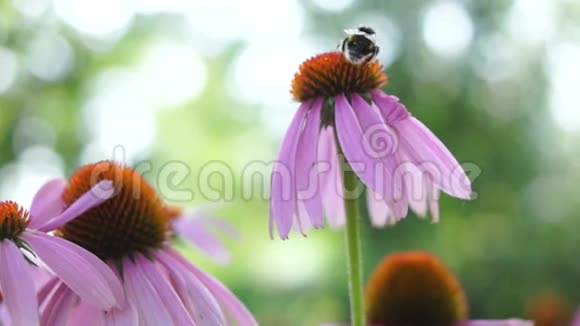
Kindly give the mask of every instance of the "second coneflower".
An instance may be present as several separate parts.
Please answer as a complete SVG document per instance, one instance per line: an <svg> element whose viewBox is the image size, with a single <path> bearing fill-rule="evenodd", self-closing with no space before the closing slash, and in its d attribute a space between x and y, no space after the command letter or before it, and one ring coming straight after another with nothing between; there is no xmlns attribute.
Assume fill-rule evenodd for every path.
<svg viewBox="0 0 580 326"><path fill-rule="evenodd" d="M84 213L77 218L58 229L57 235L79 245L93 253L110 266L121 277L127 300L125 308L102 311L80 300L61 282L55 279L48 281L39 292L39 299L43 307L42 318L47 324L62 324L66 321L73 325L89 324L122 325L229 325L252 326L258 324L245 306L220 282L193 265L169 247L171 218L157 193L142 176L133 170L116 163L107 161L82 167L73 174L62 194L62 200L65 207L77 202L80 195L96 181L111 180L115 191L114 196Z"/></svg>
<svg viewBox="0 0 580 326"><path fill-rule="evenodd" d="M291 92L295 100L301 103L284 137L271 177L270 235L276 225L280 237L286 240L294 225L301 231L308 227L323 228L325 215L332 226L346 224L346 234L351 314L355 326L363 326L362 273L358 199L359 181L366 186L373 225L390 224L405 217L409 207L422 217L430 210L434 221L438 220L438 202L440 190L461 199L471 199L470 181L456 159L436 136L409 112L397 98L383 92L380 88L386 84L387 78L382 66L374 57L378 51L373 29L362 26L346 32L350 34L341 43L341 50L320 54L302 63L292 82Z"/></svg>

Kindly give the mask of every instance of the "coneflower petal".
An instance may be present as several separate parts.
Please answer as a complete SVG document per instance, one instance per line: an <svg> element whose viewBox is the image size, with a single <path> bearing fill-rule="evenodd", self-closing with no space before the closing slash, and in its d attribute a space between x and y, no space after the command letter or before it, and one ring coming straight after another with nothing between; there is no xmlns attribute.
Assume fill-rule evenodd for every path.
<svg viewBox="0 0 580 326"><path fill-rule="evenodd" d="M396 132L387 125L376 106L370 105L358 94L352 94L351 98L353 110L356 115L363 134L360 145L366 155L374 160L373 164L364 167L375 173L373 180L373 185L369 187L377 192L384 198L393 214L397 218L402 218L407 215L408 205L404 187L404 174L402 161L397 151L398 143L398 136Z"/></svg>
<svg viewBox="0 0 580 326"><path fill-rule="evenodd" d="M122 309L115 308L105 314L103 322L104 326L139 326L139 317L137 311L131 303L127 302L126 306ZM102 316L102 314L99 315Z"/></svg>
<svg viewBox="0 0 580 326"><path fill-rule="evenodd" d="M136 267L141 270L142 274L153 287L172 318L174 325L193 325L194 323L177 294L172 288L168 280L161 274L159 269L143 256L138 255L136 259Z"/></svg>
<svg viewBox="0 0 580 326"><path fill-rule="evenodd" d="M319 140L318 161L328 164L328 170L320 174L321 186L321 198L327 219L331 227L336 228L341 227L346 222L343 198L344 191L343 189L341 167L340 169L337 153L337 149L335 141L334 131L332 127L328 127L320 131Z"/></svg>
<svg viewBox="0 0 580 326"><path fill-rule="evenodd" d="M4 240L0 242L0 287L2 290L6 307L12 322L15 325L39 325L38 304L31 272L28 264L20 251L15 244L10 241Z"/></svg>
<svg viewBox="0 0 580 326"><path fill-rule="evenodd" d="M31 203L30 210L31 220L29 224L29 228L36 229L62 213L65 207L64 203L62 200L62 194L66 186L66 180L59 178L47 182L37 191Z"/></svg>
<svg viewBox="0 0 580 326"><path fill-rule="evenodd" d="M60 283L53 292L51 300L49 302L42 312L41 323L44 326L55 326L66 325L72 308L75 303L75 294L69 290L64 283Z"/></svg>
<svg viewBox="0 0 580 326"><path fill-rule="evenodd" d="M524 320L516 319L508 319L506 320L474 320L462 322L455 325L456 326L533 326L533 322Z"/></svg>
<svg viewBox="0 0 580 326"><path fill-rule="evenodd" d="M67 247L67 249L71 250L88 262L89 265L94 268L100 277L106 282L107 286L111 291L116 301L118 306L122 306L126 300L122 284L119 278L110 266L109 266L93 254L81 247L72 243L62 240L58 237L58 241ZM55 238L49 238L52 240Z"/></svg>
<svg viewBox="0 0 580 326"><path fill-rule="evenodd" d="M67 324L62 325L72 325L70 326L79 325L103 326L107 324L105 324L102 311L96 307L89 304L85 301L81 300L78 300L77 304L72 311ZM131 326L138 326L135 324L131 324L127 323L122 325ZM107 316L111 314L108 312Z"/></svg>
<svg viewBox="0 0 580 326"><path fill-rule="evenodd" d="M51 231L65 224L74 219L88 210L102 203L113 196L114 190L112 181L108 180L103 180L91 188L91 190L84 194L58 216L37 228L39 230L45 232Z"/></svg>
<svg viewBox="0 0 580 326"><path fill-rule="evenodd" d="M65 240L38 232L32 232L28 231L23 233L22 237L32 248L37 256L66 284L69 288L83 299L105 310L110 309L122 303L117 300L114 289L108 281L109 277L105 278L101 272L103 268L94 263L94 256L89 252L82 248ZM99 262L105 266L103 262Z"/></svg>
<svg viewBox="0 0 580 326"><path fill-rule="evenodd" d="M166 248L167 253L184 267L195 275L219 301L224 309L229 312L230 316L237 321L237 326L254 326L258 324L252 315L233 293L218 281L211 276L198 269L187 261L171 248Z"/></svg>
<svg viewBox="0 0 580 326"><path fill-rule="evenodd" d="M155 254L156 259L168 270L169 277L186 308L195 322L199 325L223 326L227 325L225 317L219 304L211 293L202 282L195 277L192 277L192 273L183 267L181 263L173 259L170 255L157 251Z"/></svg>
<svg viewBox="0 0 580 326"><path fill-rule="evenodd" d="M320 98L315 100L305 119L304 131L300 135L297 150L295 157L296 184L298 195L298 200L304 204L305 211L314 227L319 228L324 227L324 221L323 210L320 196L318 176L315 172L315 167L320 126L321 115L323 100Z"/></svg>
<svg viewBox="0 0 580 326"><path fill-rule="evenodd" d="M298 141L304 119L311 105L312 101L306 101L300 107L294 117L283 140L278 157L273 169L271 181L270 220L274 219L277 225L279 234L281 238L286 239L292 227L293 217L295 211L296 201L296 189L294 171L294 161L297 149ZM269 233L272 235L272 228Z"/></svg>
<svg viewBox="0 0 580 326"><path fill-rule="evenodd" d="M377 227L381 227L386 225L389 219L388 218L391 213L389 208L386 202L375 193L367 189L367 195L366 193L367 201L367 206L370 219L373 226Z"/></svg>
<svg viewBox="0 0 580 326"><path fill-rule="evenodd" d="M402 217L406 215L407 211L407 206L401 183L394 183L392 176L395 171L397 164L397 156L393 155L389 159L383 160L389 164L387 165L377 158L373 157L365 150L365 146L370 146L368 142L367 136L361 128L361 124L352 107L343 95L336 96L336 108L335 113L336 127L338 138L346 158L361 181L370 189L385 198L391 209L396 217ZM362 115L365 125L372 125L386 130L386 126L380 124L381 120L377 113L370 111ZM365 111L361 109L356 111Z"/></svg>
<svg viewBox="0 0 580 326"><path fill-rule="evenodd" d="M373 103L375 103L384 119L388 124L392 126L396 122L401 120L406 119L411 116L411 115L404 105L400 103L398 98L395 96L387 94L379 90L375 90L370 92L372 97Z"/></svg>
<svg viewBox="0 0 580 326"><path fill-rule="evenodd" d="M133 303L142 323L148 325L172 325L173 323L171 316L162 300L151 283L142 273L138 266L129 259L123 259L123 269L126 293L129 301Z"/></svg>
<svg viewBox="0 0 580 326"><path fill-rule="evenodd" d="M437 168L436 175L432 176L433 182L444 191L453 196L464 199L470 199L471 195L471 191L469 179L457 161L440 140L417 119L411 117L397 123L396 127L401 133L401 142L411 158L419 167L427 165L433 165Z"/></svg>
<svg viewBox="0 0 580 326"><path fill-rule="evenodd" d="M229 262L231 257L229 250L227 250L220 239L209 231L207 224L209 219L201 218L184 218L186 217L177 219L173 222L173 228L175 229L176 233L183 237L197 247L215 261L221 264L225 264Z"/></svg>

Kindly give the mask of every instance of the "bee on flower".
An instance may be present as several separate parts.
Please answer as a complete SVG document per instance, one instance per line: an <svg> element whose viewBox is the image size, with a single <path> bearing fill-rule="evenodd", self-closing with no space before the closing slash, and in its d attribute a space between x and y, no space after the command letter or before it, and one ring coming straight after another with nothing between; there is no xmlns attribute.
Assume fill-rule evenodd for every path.
<svg viewBox="0 0 580 326"><path fill-rule="evenodd" d="M353 30L347 30L347 37L339 44L339 50L319 54L303 62L298 68L291 85L291 95L300 105L282 141L271 178L270 231L276 226L280 237L286 239L293 226L303 230L310 226L322 228L326 217L330 225L339 226L345 222L343 175L344 168L352 170L367 189L367 200L373 224L377 226L394 223L407 215L409 207L422 217L430 211L434 222L439 219L438 201L441 191L462 199L470 199L472 195L470 181L459 163L443 143L394 96L382 91L388 80L381 64L375 57L379 50L373 28L362 26Z"/></svg>

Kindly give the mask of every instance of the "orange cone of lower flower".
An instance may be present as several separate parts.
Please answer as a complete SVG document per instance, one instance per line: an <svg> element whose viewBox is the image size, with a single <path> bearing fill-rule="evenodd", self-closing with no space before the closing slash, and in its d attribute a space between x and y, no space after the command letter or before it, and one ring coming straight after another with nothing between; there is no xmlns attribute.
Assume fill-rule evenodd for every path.
<svg viewBox="0 0 580 326"><path fill-rule="evenodd" d="M467 319L468 313L468 308L464 292L460 284L451 271L434 256L426 252L417 251L393 254L383 260L372 275L367 286L366 295L366 303L368 324L393 325L450 325Z"/></svg>

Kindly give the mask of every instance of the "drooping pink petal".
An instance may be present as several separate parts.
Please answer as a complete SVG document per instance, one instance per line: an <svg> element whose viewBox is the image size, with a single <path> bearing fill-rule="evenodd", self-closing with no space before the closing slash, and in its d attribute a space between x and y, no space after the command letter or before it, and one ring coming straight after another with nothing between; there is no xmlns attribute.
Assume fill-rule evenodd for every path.
<svg viewBox="0 0 580 326"><path fill-rule="evenodd" d="M302 201L298 201L296 210L294 214L294 229L304 235L306 235L306 232L310 230L314 227L310 218L310 214L306 210L305 203Z"/></svg>
<svg viewBox="0 0 580 326"><path fill-rule="evenodd" d="M123 272L125 283L125 287L129 303L134 305L140 319L140 324L147 325L173 325L171 315L167 310L166 306L152 284L143 274L139 267L128 259L123 259Z"/></svg>
<svg viewBox="0 0 580 326"><path fill-rule="evenodd" d="M50 296L59 283L61 282L59 278L55 276L52 277L52 278L47 281L44 285L39 288L38 287L37 298L40 305L41 306L45 305L45 304L50 297Z"/></svg>
<svg viewBox="0 0 580 326"><path fill-rule="evenodd" d="M431 173L433 182L444 191L453 196L464 199L471 199L471 189L469 179L457 161L439 139L418 120L413 117L398 122L395 126L401 135L401 144L407 151L409 155L415 164L429 172L434 172L430 166L436 167L435 173Z"/></svg>
<svg viewBox="0 0 580 326"><path fill-rule="evenodd" d="M47 282L53 278L53 276L47 269L36 266L32 266L31 271L32 277L34 281L35 287L37 289L39 289L43 287Z"/></svg>
<svg viewBox="0 0 580 326"><path fill-rule="evenodd" d="M64 283L60 283L54 291L46 307L42 312L41 323L44 326L55 326L66 325L74 304L77 297Z"/></svg>
<svg viewBox="0 0 580 326"><path fill-rule="evenodd" d="M428 201L431 197L431 193L430 189L432 188L427 175L426 175L416 166L412 163L403 151L400 155L403 157L403 161L400 166L403 174L402 177L407 199L410 207L418 216L422 218L426 216L428 209Z"/></svg>
<svg viewBox="0 0 580 326"><path fill-rule="evenodd" d="M136 259L136 266L147 280L151 284L161 300L161 301L165 306L172 319L174 325L192 325L193 321L190 317L187 311L176 292L173 289L168 280L160 272L156 266L143 256L139 255Z"/></svg>
<svg viewBox="0 0 580 326"><path fill-rule="evenodd" d="M382 227L387 224L388 218L391 213L387 204L382 198L378 197L376 193L374 193L370 190L367 190L367 205L368 211L372 225L376 227Z"/></svg>
<svg viewBox="0 0 580 326"><path fill-rule="evenodd" d="M303 125L304 119L313 101L305 101L299 108L293 119L283 140L279 153L278 158L274 165L271 180L270 221L270 234L272 237L272 220L276 222L279 234L282 239L287 239L292 226L293 219L293 215L295 211L296 197L295 172L295 157L300 133Z"/></svg>
<svg viewBox="0 0 580 326"><path fill-rule="evenodd" d="M215 298L202 282L200 281L171 256L166 254L159 250L155 254L155 258L167 269L170 279L182 301L197 325L217 325L215 326L227 325L226 320L221 308Z"/></svg>
<svg viewBox="0 0 580 326"><path fill-rule="evenodd" d="M63 212L65 205L62 199L62 194L66 186L66 180L59 178L45 183L36 193L31 204L30 209L31 220L28 227L34 229L38 228Z"/></svg>
<svg viewBox="0 0 580 326"><path fill-rule="evenodd" d="M345 216L344 199L344 194L341 169L339 163L337 149L335 141L334 131L332 127L328 127L321 130L319 138L318 161L327 166L328 170L320 173L321 187L321 196L323 205L327 219L331 227L336 228L343 226L346 220Z"/></svg>
<svg viewBox="0 0 580 326"><path fill-rule="evenodd" d="M179 218L173 222L173 227L179 236L183 237L201 250L211 258L221 264L225 264L229 262L231 257L229 250L225 247L220 239L210 232L207 226L206 219L198 218L193 219Z"/></svg>
<svg viewBox="0 0 580 326"><path fill-rule="evenodd" d="M433 169L429 167L423 170L432 173L438 173L434 181L436 185L449 194L464 199L470 199L471 193L471 189L469 180L457 161L441 141L425 126L418 120L412 117L402 103L400 103L396 97L386 94L378 90L371 92L373 100L377 105L386 121L398 131L400 135L400 146L420 168L430 164L435 166L438 171L432 171Z"/></svg>
<svg viewBox="0 0 580 326"><path fill-rule="evenodd" d="M363 134L359 145L366 156L371 159L372 163L364 167L374 172L373 176L372 185L367 184L368 188L378 193L387 203L393 215L397 218L404 218L407 214L408 204L405 192L403 179L405 171L405 167L398 152L399 138L398 134L390 127L387 124L381 115L377 107L369 104L358 94L351 95L352 104L352 108L356 116Z"/></svg>
<svg viewBox="0 0 580 326"><path fill-rule="evenodd" d="M215 229L220 231L226 235L235 239L240 239L241 236L238 230L232 224L228 223L225 219L218 216L213 216L212 210L216 209L216 205L206 204L194 210L189 213L184 213L183 219L192 220L197 220L201 221L209 228Z"/></svg>
<svg viewBox="0 0 580 326"><path fill-rule="evenodd" d="M85 301L81 300L78 300L76 305L71 312L67 326L68 325L72 326L77 325L104 326L104 314L101 310L96 307L89 304ZM128 323L123 325L132 326L138 326L135 324L130 324Z"/></svg>
<svg viewBox="0 0 580 326"><path fill-rule="evenodd" d="M185 268L194 274L210 291L218 300L224 309L229 312L230 317L237 321L237 325L242 326L254 326L258 324L252 315L244 305L238 299L234 294L216 279L200 270L192 264L185 260L181 255L170 248L165 248L167 254L171 256L174 260L178 262Z"/></svg>
<svg viewBox="0 0 580 326"><path fill-rule="evenodd" d="M137 311L130 302L128 302L123 309L115 308L105 314L103 318L103 322L104 326L139 326L139 317Z"/></svg>
<svg viewBox="0 0 580 326"><path fill-rule="evenodd" d="M2 290L4 299L3 304L5 304L7 310L14 325L39 325L38 304L33 281L29 266L22 254L15 244L8 240L4 240L0 242L0 287Z"/></svg>
<svg viewBox="0 0 580 326"><path fill-rule="evenodd" d="M508 319L506 320L472 320L459 323L454 326L533 326L533 322L525 320L515 319Z"/></svg>
<svg viewBox="0 0 580 326"><path fill-rule="evenodd" d="M123 301L118 301L119 295L122 291L120 284L115 285L111 275L112 271L104 272L106 265L92 254L84 249L63 239L51 236L38 232L32 232L28 231L23 233L22 237L32 248L37 255L69 288L83 299L105 310L107 310L123 303Z"/></svg>
<svg viewBox="0 0 580 326"><path fill-rule="evenodd" d="M114 189L112 181L108 180L103 180L91 188L88 192L84 194L59 215L45 224L41 225L37 229L45 232L49 232L67 223L92 208L102 203L114 195Z"/></svg>
<svg viewBox="0 0 580 326"><path fill-rule="evenodd" d="M396 96L389 95L380 90L370 91L372 97L373 103L375 103L379 109L384 119L388 124L392 126L395 122L400 121L406 119L411 116L411 115L404 105L401 104Z"/></svg>
<svg viewBox="0 0 580 326"><path fill-rule="evenodd" d="M11 325L13 324L11 320L8 312L6 308L6 305L2 304L0 304L0 324L5 325Z"/></svg>
<svg viewBox="0 0 580 326"><path fill-rule="evenodd" d="M376 160L368 155L363 148L365 136L354 110L348 102L344 95L340 95L335 98L335 128L337 133L337 137L343 152L347 160L356 174L363 183L372 190L381 194L383 193L383 189L377 189L376 184L375 170Z"/></svg>
<svg viewBox="0 0 580 326"><path fill-rule="evenodd" d="M309 218L312 225L317 228L324 227L324 217L319 187L318 176L315 172L315 166L316 162L318 141L323 100L320 98L314 101L306 119L304 129L299 138L297 150L295 157L296 184L298 195L298 201L304 205L304 213L298 210L299 215L306 213Z"/></svg>

